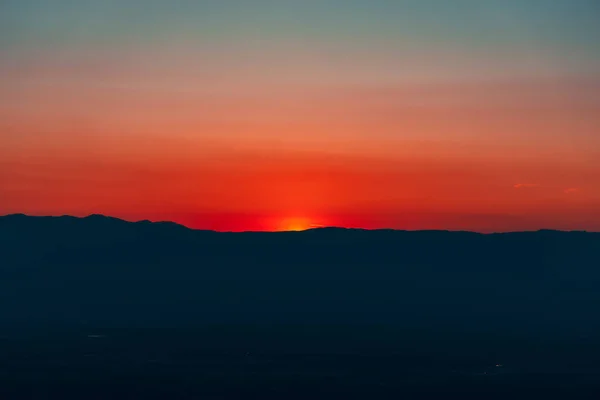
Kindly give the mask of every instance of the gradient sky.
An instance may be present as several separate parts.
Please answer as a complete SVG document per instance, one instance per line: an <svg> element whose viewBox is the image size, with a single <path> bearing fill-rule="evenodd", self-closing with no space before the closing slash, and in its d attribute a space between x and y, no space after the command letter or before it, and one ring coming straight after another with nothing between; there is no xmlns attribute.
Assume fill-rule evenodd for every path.
<svg viewBox="0 0 600 400"><path fill-rule="evenodd" d="M600 230L600 3L595 0L252 0L162 0L1 0L0 5L0 214L19 213L47 215L103 213L127 219L173 220L193 227L223 230L275 230L327 225L372 228L430 229L464 229L488 232L546 228Z"/></svg>

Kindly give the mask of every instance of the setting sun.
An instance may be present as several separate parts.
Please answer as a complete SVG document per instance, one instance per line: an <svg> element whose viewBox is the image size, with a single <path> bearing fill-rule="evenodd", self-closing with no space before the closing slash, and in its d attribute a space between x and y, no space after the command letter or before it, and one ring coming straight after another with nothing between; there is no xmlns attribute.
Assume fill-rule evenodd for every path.
<svg viewBox="0 0 600 400"><path fill-rule="evenodd" d="M308 218L285 218L280 221L277 230L282 231L301 231L309 229L315 227Z"/></svg>

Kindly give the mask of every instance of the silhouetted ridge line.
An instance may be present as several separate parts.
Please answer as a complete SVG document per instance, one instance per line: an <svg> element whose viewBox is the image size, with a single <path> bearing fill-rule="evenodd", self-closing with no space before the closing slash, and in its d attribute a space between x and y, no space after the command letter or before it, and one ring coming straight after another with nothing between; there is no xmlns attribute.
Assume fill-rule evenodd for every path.
<svg viewBox="0 0 600 400"><path fill-rule="evenodd" d="M362 228L329 226L323 227L309 228L305 230L295 231L219 231L190 228L184 225L169 221L152 221L148 220L130 221L100 214L93 214L83 217L78 217L69 215L53 216L33 216L20 213L17 213L0 216L0 223L3 221L27 220L36 221L55 221L59 220L80 221L88 221L108 224L112 223L117 224L130 224L177 227L181 229L200 232L231 233L281 233L285 232L292 233L358 233L400 233L423 234L467 234L486 235L529 234L533 233L552 234L577 233L598 233L582 230L565 231L552 229L544 229L523 231L484 233L461 230L426 229L422 230L412 230L385 228L370 229Z"/></svg>
<svg viewBox="0 0 600 400"><path fill-rule="evenodd" d="M84 218L11 216L0 217L0 327L8 328L25 324L79 325L83 322L97 326L150 326L171 327L220 323L293 324L386 324L435 333L450 330L471 335L482 331L535 337L597 335L600 330L600 233L540 231L488 235L470 232L369 230L328 227L301 232L270 233L266 232L226 233L192 230L173 223L131 222L97 215Z"/></svg>

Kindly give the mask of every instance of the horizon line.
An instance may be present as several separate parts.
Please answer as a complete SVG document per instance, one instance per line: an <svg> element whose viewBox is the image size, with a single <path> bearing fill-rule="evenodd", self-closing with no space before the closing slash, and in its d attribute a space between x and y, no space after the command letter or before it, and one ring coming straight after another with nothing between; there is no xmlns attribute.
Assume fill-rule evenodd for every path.
<svg viewBox="0 0 600 400"><path fill-rule="evenodd" d="M180 223L168 220L156 220L154 221L146 219L138 220L129 220L104 214L94 213L83 216L77 216L68 214L56 215L33 215L22 213L9 213L11 214L0 215L0 219L10 217L43 218L71 218L79 220L83 220L98 217L109 219L132 224L146 223L157 224L170 224L178 226L191 231L202 232L227 233L295 233L333 229L351 231L357 231L376 232L381 231L404 232L437 232L460 233L469 233L481 235L489 235L519 233L553 232L572 233L600 233L600 231L578 230L565 230L545 228L541 228L534 230L510 231L482 232L466 230L436 229L418 229L412 230L408 229L388 228L375 228L375 229L355 227L331 226L327 226L309 227L305 229L293 230L249 230L233 231L209 229L203 229L193 228Z"/></svg>

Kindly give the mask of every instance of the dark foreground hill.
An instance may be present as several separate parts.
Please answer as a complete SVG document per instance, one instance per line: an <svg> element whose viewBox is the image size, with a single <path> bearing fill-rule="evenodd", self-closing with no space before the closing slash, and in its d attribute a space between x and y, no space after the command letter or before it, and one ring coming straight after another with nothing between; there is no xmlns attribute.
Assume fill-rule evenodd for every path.
<svg viewBox="0 0 600 400"><path fill-rule="evenodd" d="M345 379L357 385L350 392L386 387L403 375L414 386L449 388L485 376L501 376L509 381L492 381L494 390L526 384L519 378L528 371L532 389L544 387L593 387L600 377L600 233L544 231L485 235L469 232L317 229L301 232L261 233L223 233L191 230L172 223L129 222L97 215L86 218L10 216L0 217L0 343L4 357L12 359L0 373L14 385L29 385L33 376L40 377L66 363L80 369L108 367L130 377L134 370L146 389L149 381L135 366L147 362L153 376L192 390L199 376L221 371L205 388L216 382L257 385L258 394L266 395L256 371L271 371L270 376L303 376L317 386ZM19 375L23 359L40 358L36 368L28 367ZM544 373L566 373L573 382L548 379ZM53 382L81 378L46 378ZM303 358L290 361L291 354ZM383 358L356 359L349 356Z"/></svg>
<svg viewBox="0 0 600 400"><path fill-rule="evenodd" d="M129 222L101 216L80 219L71 217L32 217L13 215L0 218L1 281L3 323L77 323L83 321L113 324L201 324L207 322L332 323L382 323L421 327L437 326L452 329L494 329L587 335L600 327L600 233L546 231L485 235L466 232L422 231L413 232L388 230L374 231L328 228L297 232L267 233L223 233L191 230L172 223Z"/></svg>

